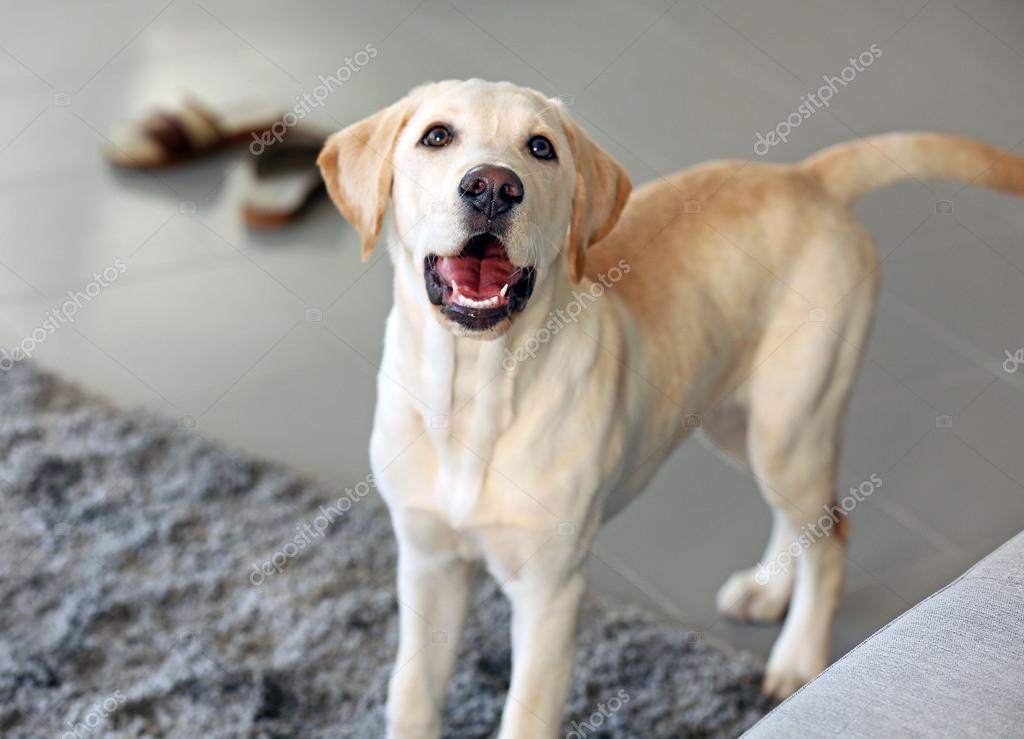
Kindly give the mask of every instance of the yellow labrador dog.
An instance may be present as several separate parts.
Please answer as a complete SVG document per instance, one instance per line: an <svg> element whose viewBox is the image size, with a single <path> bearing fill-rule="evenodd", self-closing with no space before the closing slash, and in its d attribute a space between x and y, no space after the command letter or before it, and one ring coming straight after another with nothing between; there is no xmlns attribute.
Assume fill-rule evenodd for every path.
<svg viewBox="0 0 1024 739"><path fill-rule="evenodd" d="M783 698L827 666L831 625L843 583L845 525L833 503L843 414L873 312L878 262L871 237L849 211L850 202L867 191L905 178L938 178L1024 193L1024 160L974 141L931 134L892 134L836 146L793 166L717 161L651 182L633 193L626 171L577 127L559 102L513 84L470 80L432 83L331 137L318 160L332 198L360 235L365 259L384 230L394 268L394 303L387 324L370 452L372 467L391 514L399 546L400 643L388 697L388 737L439 737L443 702L464 621L474 563L481 560L513 603L513 668L500 739L554 737L559 731L574 660L574 633L589 544L601 524L641 492L667 455L694 430L754 476L773 511L774 526L761 564L770 563L826 512L828 533L808 545L792 569L754 568L731 575L718 594L718 606L725 615L759 622L787 618L767 664L764 691Z"/></svg>

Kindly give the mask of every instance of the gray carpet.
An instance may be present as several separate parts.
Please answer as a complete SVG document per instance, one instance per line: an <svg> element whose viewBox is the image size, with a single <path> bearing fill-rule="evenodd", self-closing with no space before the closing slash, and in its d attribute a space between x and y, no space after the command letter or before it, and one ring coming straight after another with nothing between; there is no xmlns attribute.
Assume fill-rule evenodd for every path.
<svg viewBox="0 0 1024 739"><path fill-rule="evenodd" d="M286 469L214 445L172 421L117 411L24 363L0 375L0 562L0 735L7 737L380 737L388 671L395 648L396 602L393 592L394 547L385 510L374 493L357 500L348 511L257 587L252 563L268 560L342 493L310 484ZM736 736L769 708L757 693L762 667L752 656L727 655L676 625L591 598L586 606L575 679L564 731L570 738ZM445 737L486 737L494 732L509 674L508 608L494 586L482 578L449 698Z"/></svg>

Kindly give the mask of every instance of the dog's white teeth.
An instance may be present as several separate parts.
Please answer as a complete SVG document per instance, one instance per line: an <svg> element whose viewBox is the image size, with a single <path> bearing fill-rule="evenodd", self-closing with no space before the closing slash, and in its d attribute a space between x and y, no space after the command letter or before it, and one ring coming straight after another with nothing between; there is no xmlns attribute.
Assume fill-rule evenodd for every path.
<svg viewBox="0 0 1024 739"><path fill-rule="evenodd" d="M453 279L451 283L451 286L454 293L458 293L458 286L454 279Z"/></svg>
<svg viewBox="0 0 1024 739"><path fill-rule="evenodd" d="M509 287L507 283L502 287L502 288L500 292L500 296L503 297L505 296L507 292Z"/></svg>
<svg viewBox="0 0 1024 739"><path fill-rule="evenodd" d="M456 302L462 306L477 309L493 307L497 305L499 300L498 296L494 296L485 300L475 300L464 295L458 294L455 297Z"/></svg>

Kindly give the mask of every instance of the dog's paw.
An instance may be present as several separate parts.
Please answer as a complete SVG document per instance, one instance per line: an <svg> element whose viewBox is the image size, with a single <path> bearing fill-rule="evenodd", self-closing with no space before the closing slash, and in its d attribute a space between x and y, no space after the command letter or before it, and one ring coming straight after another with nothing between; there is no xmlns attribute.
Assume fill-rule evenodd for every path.
<svg viewBox="0 0 1024 739"><path fill-rule="evenodd" d="M717 608L720 614L733 619L746 622L771 623L779 621L787 608L790 598L792 583L786 574L776 574L769 578L759 577L759 569L753 568L734 573L720 588L716 597Z"/></svg>
<svg viewBox="0 0 1024 739"><path fill-rule="evenodd" d="M816 648L809 641L802 639L786 639L784 635L774 646L768 661L762 686L762 691L766 696L779 700L787 698L825 669L827 665L827 648Z"/></svg>
<svg viewBox="0 0 1024 739"><path fill-rule="evenodd" d="M803 675L794 671L782 668L773 669L770 665L766 670L761 692L769 698L780 701L786 699L808 682L818 673Z"/></svg>

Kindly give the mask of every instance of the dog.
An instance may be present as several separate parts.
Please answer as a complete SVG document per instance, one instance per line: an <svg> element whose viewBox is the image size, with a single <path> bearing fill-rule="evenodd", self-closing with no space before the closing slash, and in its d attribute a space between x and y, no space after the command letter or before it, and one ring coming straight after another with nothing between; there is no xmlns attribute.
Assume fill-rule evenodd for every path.
<svg viewBox="0 0 1024 739"><path fill-rule="evenodd" d="M389 738L436 738L477 563L482 562L511 601L513 666L499 739L557 736L574 663L574 638L588 548L599 526L639 494L678 443L695 431L727 459L751 473L772 510L773 528L760 564L772 563L825 511L831 524L802 551L793 568L755 567L732 574L719 591L716 605L726 617L762 622L786 619L766 666L763 691L785 698L827 666L832 623L843 585L846 526L834 496L843 415L872 319L879 271L873 240L848 207L868 190L909 178L961 181L1024 194L1024 159L978 142L936 134L896 133L836 145L792 166L716 160L651 182L633 192L627 172L571 119L563 104L529 88L475 80L434 82L327 139L318 161L332 200L359 233L364 261L384 231L394 269L394 303L387 320L370 452L372 470L389 509L398 544L399 648L386 702Z"/></svg>

